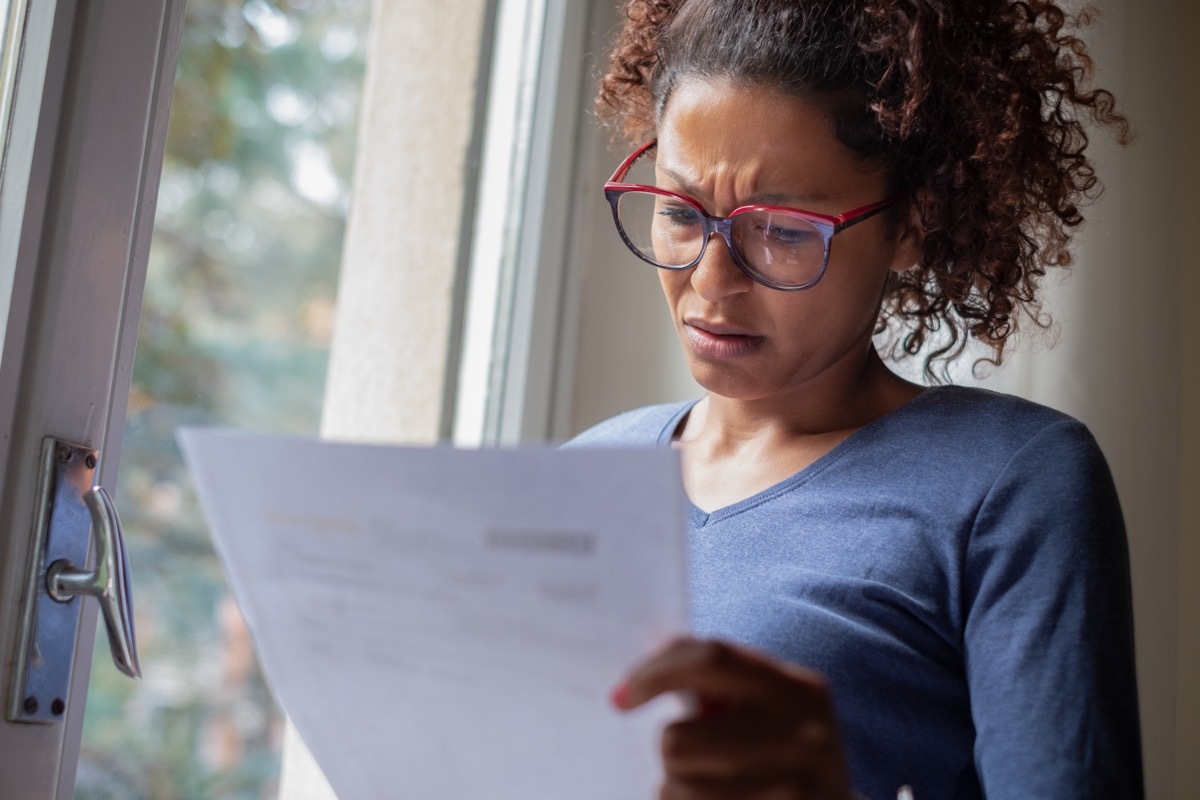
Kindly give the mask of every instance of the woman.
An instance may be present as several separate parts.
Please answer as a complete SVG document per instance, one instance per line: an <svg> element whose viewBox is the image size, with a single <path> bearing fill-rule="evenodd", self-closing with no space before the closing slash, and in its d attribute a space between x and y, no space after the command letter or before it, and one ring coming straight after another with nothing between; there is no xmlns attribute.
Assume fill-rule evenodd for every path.
<svg viewBox="0 0 1200 800"><path fill-rule="evenodd" d="M671 445L681 449L687 495L695 633L637 665L613 697L626 710L673 691L696 697L695 712L663 731L664 798L889 798L907 783L918 799L1139 797L1142 789L1127 556L1120 511L1107 467L1088 430L1067 416L1013 397L947 386L927 389L894 375L876 350L877 334L891 333L891 353L924 353L931 377L972 338L991 346L997 362L1020 323L1046 324L1038 309L1038 280L1048 268L1067 265L1069 232L1082 221L1078 206L1096 186L1080 118L1129 134L1108 93L1085 88L1091 61L1057 5L1032 0L630 0L598 101L637 148L605 187L619 232L634 253L656 267L692 373L707 393L699 402L630 411L579 436L575 445Z"/></svg>

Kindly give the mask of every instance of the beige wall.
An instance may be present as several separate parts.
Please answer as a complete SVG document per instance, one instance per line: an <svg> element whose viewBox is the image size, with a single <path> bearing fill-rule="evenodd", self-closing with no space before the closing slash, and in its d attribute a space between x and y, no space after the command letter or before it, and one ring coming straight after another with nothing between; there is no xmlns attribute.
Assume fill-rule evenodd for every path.
<svg viewBox="0 0 1200 800"><path fill-rule="evenodd" d="M474 123L475 91L485 0L374 0L371 21L371 37L352 204L346 238L322 428L326 437L426 443L437 440L442 412L453 286L459 250L466 154Z"/></svg>
<svg viewBox="0 0 1200 800"><path fill-rule="evenodd" d="M1111 89L1137 126L1138 142L1126 149L1116 148L1108 137L1094 137L1098 170L1107 188L1102 201L1088 211L1089 224L1077 243L1078 263L1068 283L1053 293L1056 317L1062 328L1061 343L1051 351L1028 358L1031 396L1074 414L1091 426L1109 459L1119 489L1129 535L1147 797L1173 798L1178 764L1176 760L1179 541L1181 499L1178 474L1181 416L1179 306L1173 294L1178 284L1180 229L1171 201L1179 175L1176 157L1178 108L1173 85L1175 26L1172 2L1104 0L1100 24L1092 34L1101 85Z"/></svg>
<svg viewBox="0 0 1200 800"><path fill-rule="evenodd" d="M1200 798L1200 581L1197 574L1200 570L1200 314L1195 306L1200 300L1200 242L1195 233L1200 215L1200 111L1197 101L1200 83L1200 56L1194 34L1200 30L1200 5L1190 0L1178 0L1182 16L1175 28L1179 67L1174 76L1175 100L1180 113L1177 146L1179 169L1176 194L1180 218L1179 293L1182 401L1180 411L1181 444L1179 553L1178 564L1178 650L1176 742L1176 798Z"/></svg>

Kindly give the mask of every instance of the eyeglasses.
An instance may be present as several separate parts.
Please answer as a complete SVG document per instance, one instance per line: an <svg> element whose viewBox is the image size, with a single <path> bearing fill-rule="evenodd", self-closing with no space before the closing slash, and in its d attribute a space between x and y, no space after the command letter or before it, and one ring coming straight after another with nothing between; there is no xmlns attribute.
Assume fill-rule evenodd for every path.
<svg viewBox="0 0 1200 800"><path fill-rule="evenodd" d="M604 187L618 232L631 251L639 258L659 268L675 270L689 269L699 263L714 232L724 239L735 264L754 281L776 290L795 291L811 288L822 278L828 264L833 235L883 211L898 200L894 197L835 216L775 205L748 205L737 208L727 217L711 216L694 198L655 186L652 160L641 158L657 145L653 140L628 155ZM624 182L636 166L639 173L635 182Z"/></svg>

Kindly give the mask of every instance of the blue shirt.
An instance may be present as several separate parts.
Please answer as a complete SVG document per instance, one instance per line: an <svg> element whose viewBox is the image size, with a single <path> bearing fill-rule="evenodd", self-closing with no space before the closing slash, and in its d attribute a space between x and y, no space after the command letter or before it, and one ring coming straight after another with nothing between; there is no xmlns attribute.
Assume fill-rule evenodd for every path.
<svg viewBox="0 0 1200 800"><path fill-rule="evenodd" d="M940 386L861 429L810 466L762 492L708 514L689 502L687 511L693 620L695 634L739 642L822 672L832 683L855 786L870 800L889 800L907 782L918 800L949 798L1141 798L1142 782L1127 544L1119 504L1106 462L1086 427L1066 415L1023 400L978 389ZM646 407L611 419L576 437L571 446L667 446L692 403Z"/></svg>

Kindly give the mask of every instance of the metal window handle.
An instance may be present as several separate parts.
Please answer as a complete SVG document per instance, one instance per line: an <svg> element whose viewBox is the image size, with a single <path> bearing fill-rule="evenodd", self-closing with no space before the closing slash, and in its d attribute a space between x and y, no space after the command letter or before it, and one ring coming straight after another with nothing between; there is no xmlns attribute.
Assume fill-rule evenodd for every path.
<svg viewBox="0 0 1200 800"><path fill-rule="evenodd" d="M97 486L84 493L83 498L91 517L91 534L95 565L91 570L79 569L67 559L56 560L47 570L46 588L52 598L60 602L69 602L74 596L89 595L98 599L105 624L113 660L120 671L133 678L141 678L133 620L131 586L123 535L117 510L106 489Z"/></svg>
<svg viewBox="0 0 1200 800"><path fill-rule="evenodd" d="M84 597L94 596L100 604L115 665L122 673L138 679L141 673L135 641L129 567L121 527L114 504L105 490L95 486L100 452L88 446L49 436L43 439L34 520L29 532L29 548L5 716L9 721L39 724L60 724L68 715ZM88 563L90 548L94 553L94 569L80 568Z"/></svg>

